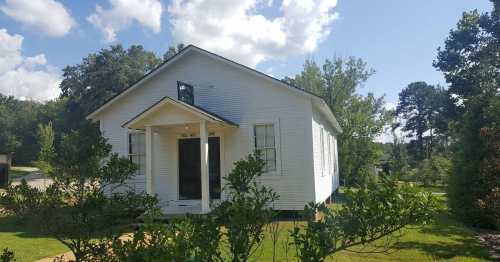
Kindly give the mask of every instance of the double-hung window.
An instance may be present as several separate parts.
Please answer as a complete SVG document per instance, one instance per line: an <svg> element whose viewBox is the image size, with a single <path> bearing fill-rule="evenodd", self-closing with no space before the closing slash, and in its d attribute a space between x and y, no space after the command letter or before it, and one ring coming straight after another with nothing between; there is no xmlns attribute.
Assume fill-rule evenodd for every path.
<svg viewBox="0 0 500 262"><path fill-rule="evenodd" d="M137 175L145 175L146 154L145 145L145 134L142 132L133 132L128 134L129 146L129 150L128 154L131 162L137 165L138 170L137 171Z"/></svg>
<svg viewBox="0 0 500 262"><path fill-rule="evenodd" d="M325 163L326 165L325 154L325 143L324 134L324 130L322 127L320 130L320 146L321 164L321 175L324 176L326 170Z"/></svg>
<svg viewBox="0 0 500 262"><path fill-rule="evenodd" d="M327 136L327 145L328 155L327 159L328 163L328 175L330 175L334 172L332 171L333 169L332 152L332 148L331 143L332 137L329 133Z"/></svg>
<svg viewBox="0 0 500 262"><path fill-rule="evenodd" d="M254 133L255 149L260 151L262 160L266 162L265 169L266 172L271 172L276 171L276 150L275 135L274 124L260 124L254 126Z"/></svg>

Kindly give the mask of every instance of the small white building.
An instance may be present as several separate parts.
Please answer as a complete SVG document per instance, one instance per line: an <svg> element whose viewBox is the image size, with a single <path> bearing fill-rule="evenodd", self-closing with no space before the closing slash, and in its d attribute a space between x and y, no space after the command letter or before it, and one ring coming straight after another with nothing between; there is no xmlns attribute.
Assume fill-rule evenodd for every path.
<svg viewBox="0 0 500 262"><path fill-rule="evenodd" d="M323 202L339 187L337 152L337 136L341 129L333 114L323 99L272 77L197 47L190 45L86 117L100 123L100 129L116 153L129 158L139 166L138 174L127 184L137 190L158 195L165 213L201 213L210 211L210 202L224 198L223 179L233 168L233 163L257 149L261 149L266 165L266 171L259 180L274 189L280 197L273 206L278 210L302 210L307 202Z"/></svg>

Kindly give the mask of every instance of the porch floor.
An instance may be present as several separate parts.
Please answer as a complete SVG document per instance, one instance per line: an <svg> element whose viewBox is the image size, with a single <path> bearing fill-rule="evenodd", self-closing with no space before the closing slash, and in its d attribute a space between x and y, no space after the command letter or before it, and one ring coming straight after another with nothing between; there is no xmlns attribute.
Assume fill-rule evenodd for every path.
<svg viewBox="0 0 500 262"><path fill-rule="evenodd" d="M188 214L186 213L195 214L200 214L201 212L201 203L199 204L185 204L177 203L179 204L173 203L168 204L170 205L164 205L161 207L162 211L163 214L167 215L174 214L174 215L179 214Z"/></svg>

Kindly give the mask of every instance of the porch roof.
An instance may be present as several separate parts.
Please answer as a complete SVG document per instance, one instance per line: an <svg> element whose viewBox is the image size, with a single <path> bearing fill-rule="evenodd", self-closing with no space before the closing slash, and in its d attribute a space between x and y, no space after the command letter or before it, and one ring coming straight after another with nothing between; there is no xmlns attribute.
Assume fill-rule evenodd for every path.
<svg viewBox="0 0 500 262"><path fill-rule="evenodd" d="M172 97L165 96L140 113L129 120L122 124L122 127L129 128L137 128L136 125L159 110L167 105L171 105L181 110L192 114L208 121L211 122L234 127L238 127L238 124L237 124L214 113L200 107L186 103L182 101L171 98Z"/></svg>

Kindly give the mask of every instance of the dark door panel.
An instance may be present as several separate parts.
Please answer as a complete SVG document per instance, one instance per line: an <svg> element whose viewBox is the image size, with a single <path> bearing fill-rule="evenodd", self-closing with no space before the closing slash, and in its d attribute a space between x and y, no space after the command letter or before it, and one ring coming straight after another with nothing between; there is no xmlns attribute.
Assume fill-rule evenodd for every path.
<svg viewBox="0 0 500 262"><path fill-rule="evenodd" d="M200 138L191 138L189 139L179 139L179 199L183 200L194 199L201 199L201 188L200 145ZM209 137L209 150L208 154L209 162L209 175L210 197L212 199L220 199L221 186L220 179L220 137Z"/></svg>
<svg viewBox="0 0 500 262"><path fill-rule="evenodd" d="M209 137L209 151L208 155L209 161L209 175L210 197L212 199L220 199L221 188L220 167L220 137Z"/></svg>
<svg viewBox="0 0 500 262"><path fill-rule="evenodd" d="M179 199L201 199L201 184L200 153L200 140L196 138L194 139L183 139L179 140Z"/></svg>

